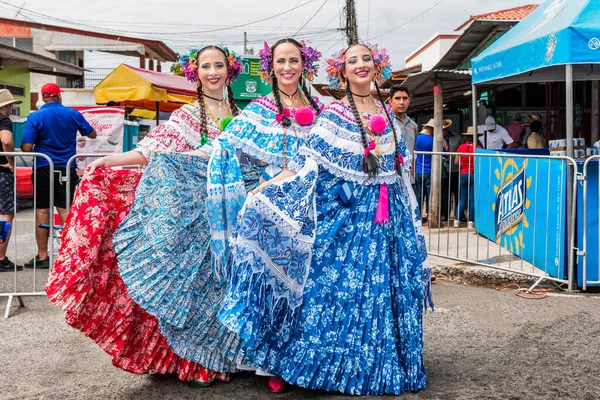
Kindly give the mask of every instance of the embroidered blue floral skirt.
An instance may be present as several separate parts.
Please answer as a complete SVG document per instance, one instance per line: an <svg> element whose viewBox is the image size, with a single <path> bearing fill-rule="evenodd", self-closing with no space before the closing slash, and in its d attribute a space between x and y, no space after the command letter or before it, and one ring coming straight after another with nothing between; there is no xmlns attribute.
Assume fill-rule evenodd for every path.
<svg viewBox="0 0 600 400"><path fill-rule="evenodd" d="M225 288L217 280L212 270L209 245L210 235L205 206L207 160L196 156L174 153L160 153L152 156L137 188L135 202L129 214L121 224L114 238L120 272L132 298L142 307L157 318L161 331L174 351L181 357L198 363L207 368L222 372L234 372L240 344L236 335L221 324L217 318Z"/></svg>
<svg viewBox="0 0 600 400"><path fill-rule="evenodd" d="M395 394L423 389L426 383L423 356L422 321L426 275L423 268L423 256L418 247L414 216L406 188L398 184L389 185L389 223L382 226L374 224L379 192L379 186L359 185L349 199L342 196L344 181L321 168L316 185L317 227L311 262L300 306L290 315L285 299L278 300L270 276L256 273L253 259L234 266L232 284L219 318L231 328L239 332L247 358L261 368L281 377L289 383L307 388L335 391L356 395L372 395Z"/></svg>

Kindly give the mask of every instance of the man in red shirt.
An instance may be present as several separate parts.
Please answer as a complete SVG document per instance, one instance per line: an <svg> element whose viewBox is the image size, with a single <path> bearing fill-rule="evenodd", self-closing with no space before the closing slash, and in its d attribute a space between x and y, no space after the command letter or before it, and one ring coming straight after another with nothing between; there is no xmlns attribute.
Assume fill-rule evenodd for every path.
<svg viewBox="0 0 600 400"><path fill-rule="evenodd" d="M468 201L468 228L474 228L474 215L475 211L474 202L474 160L474 156L466 156L455 157L454 163L459 165L460 169L460 176L459 180L460 184L459 199L455 215L454 227L459 228L461 218L462 220ZM471 125L463 135L463 142L457 149L457 153L475 153L472 137L474 133L473 127Z"/></svg>
<svg viewBox="0 0 600 400"><path fill-rule="evenodd" d="M521 115L517 112L513 117L513 122L505 127L513 141L519 143L521 143L522 140L523 126L521 122Z"/></svg>

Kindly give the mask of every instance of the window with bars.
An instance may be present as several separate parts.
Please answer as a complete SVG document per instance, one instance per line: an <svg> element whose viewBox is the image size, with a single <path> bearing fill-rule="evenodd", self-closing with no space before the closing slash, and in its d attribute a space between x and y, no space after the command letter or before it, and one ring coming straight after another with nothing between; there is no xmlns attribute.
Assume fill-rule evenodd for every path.
<svg viewBox="0 0 600 400"><path fill-rule="evenodd" d="M8 89L13 96L17 96L24 97L26 96L25 91L25 87L20 86L16 85L1 83L0 81L0 89Z"/></svg>

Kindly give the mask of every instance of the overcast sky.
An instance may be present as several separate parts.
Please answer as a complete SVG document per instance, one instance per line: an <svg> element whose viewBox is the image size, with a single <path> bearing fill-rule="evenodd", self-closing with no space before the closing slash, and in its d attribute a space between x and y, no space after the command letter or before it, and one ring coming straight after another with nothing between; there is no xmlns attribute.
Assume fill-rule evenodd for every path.
<svg viewBox="0 0 600 400"><path fill-rule="evenodd" d="M345 0L289 0L285 1L269 0L165 0L161 1L119 0L88 1L84 0L0 0L0 16L13 18L18 14L18 18L56 25L67 25L79 28L162 40L176 51L181 51L192 45L223 43L240 52L243 48L243 31L248 33L249 47L259 48L265 38L271 42L283 37L292 36L312 40L314 45L327 56L344 47L345 39L337 29L345 23L340 17ZM451 33L472 15L529 4L518 0L397 0L356 0L360 40L381 44L389 49L394 69L404 67L404 58L436 33ZM115 67L121 62L137 63L134 59L96 52L86 55L86 67ZM242 27L232 27L266 18L266 20ZM297 6L296 10L285 12Z"/></svg>

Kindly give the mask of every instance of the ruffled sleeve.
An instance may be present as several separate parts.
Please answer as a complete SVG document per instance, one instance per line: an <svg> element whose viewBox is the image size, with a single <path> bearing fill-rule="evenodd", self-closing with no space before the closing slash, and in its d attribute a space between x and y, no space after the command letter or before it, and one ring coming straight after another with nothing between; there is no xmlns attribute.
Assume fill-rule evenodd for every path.
<svg viewBox="0 0 600 400"><path fill-rule="evenodd" d="M200 111L197 106L188 104L183 106L179 109L174 111L168 121L158 126L148 133L148 135L137 144L136 150L149 159L152 153L158 150L172 151L177 152L184 152L193 150L199 146L201 140L200 125ZM209 123L208 129L214 129Z"/></svg>
<svg viewBox="0 0 600 400"><path fill-rule="evenodd" d="M311 127L303 127L293 121L292 126L285 128L276 120L277 114L277 109L274 101L267 97L262 97L249 104L228 126L221 136L237 149L263 162L280 167L284 167L284 147L287 160L291 160L302 144Z"/></svg>
<svg viewBox="0 0 600 400"><path fill-rule="evenodd" d="M303 167L306 157L310 157L317 162L319 166L327 170L331 173L345 180L360 184L367 184L372 185L384 183L389 184L395 182L397 178L394 168L394 160L395 148L391 129L388 124L385 130L378 139L382 152L379 156L380 164L379 174L373 178L369 178L362 170L362 160L364 156L364 150L360 133L351 112L346 105L340 102L333 103L320 114L316 124L312 129L304 145L288 166L291 170L297 171Z"/></svg>

